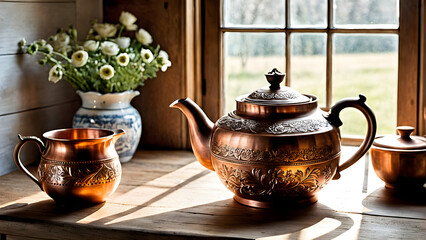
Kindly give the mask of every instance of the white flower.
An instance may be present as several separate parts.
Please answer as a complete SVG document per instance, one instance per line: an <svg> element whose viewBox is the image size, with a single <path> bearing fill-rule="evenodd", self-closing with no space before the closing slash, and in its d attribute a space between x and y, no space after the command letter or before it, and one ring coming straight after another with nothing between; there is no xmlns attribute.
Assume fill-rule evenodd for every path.
<svg viewBox="0 0 426 240"><path fill-rule="evenodd" d="M53 48L50 44L46 44L44 47L49 55L50 54L53 52Z"/></svg>
<svg viewBox="0 0 426 240"><path fill-rule="evenodd" d="M89 40L84 42L83 46L86 51L95 51L97 50L99 46L99 42L98 41L90 40Z"/></svg>
<svg viewBox="0 0 426 240"><path fill-rule="evenodd" d="M117 28L116 25L111 24L107 23L99 24L98 23L93 25L93 29L101 36L101 38L113 37L116 33L117 32Z"/></svg>
<svg viewBox="0 0 426 240"><path fill-rule="evenodd" d="M49 74L48 80L51 82L56 83L62 78L63 74L62 69L60 65L55 65L50 69Z"/></svg>
<svg viewBox="0 0 426 240"><path fill-rule="evenodd" d="M141 56L143 61L149 63L154 59L152 52L148 49L144 49L142 48L141 52Z"/></svg>
<svg viewBox="0 0 426 240"><path fill-rule="evenodd" d="M163 58L164 59L169 59L169 57L167 53L168 52L163 51L165 50L160 50L158 56L159 57Z"/></svg>
<svg viewBox="0 0 426 240"><path fill-rule="evenodd" d="M119 49L118 45L114 43L109 41L106 41L101 44L101 50L104 54L109 56L113 56L117 55L120 49Z"/></svg>
<svg viewBox="0 0 426 240"><path fill-rule="evenodd" d="M157 63L161 66L164 65L169 58L168 54L165 51L161 50L160 49L160 53L159 51L156 61L157 59Z"/></svg>
<svg viewBox="0 0 426 240"><path fill-rule="evenodd" d="M63 52L67 50L69 46L68 46L70 42L70 39L69 35L63 32L55 35L52 40L53 40L52 45L54 50L58 52Z"/></svg>
<svg viewBox="0 0 426 240"><path fill-rule="evenodd" d="M103 79L107 80L111 79L114 75L115 72L113 67L110 65L105 65L100 68L100 77Z"/></svg>
<svg viewBox="0 0 426 240"><path fill-rule="evenodd" d="M27 43L25 38L22 38L20 42L19 41L19 46L22 47L26 45L26 43Z"/></svg>
<svg viewBox="0 0 426 240"><path fill-rule="evenodd" d="M141 43L145 45L147 45L151 44L153 40L151 35L145 30L141 28L138 32L136 32L135 36L137 40Z"/></svg>
<svg viewBox="0 0 426 240"><path fill-rule="evenodd" d="M161 69L164 73L166 71L169 66L170 68L172 64L170 60L166 59L164 65L161 66Z"/></svg>
<svg viewBox="0 0 426 240"><path fill-rule="evenodd" d="M119 46L121 49L125 49L129 47L131 40L129 37L119 37L115 39L115 41Z"/></svg>
<svg viewBox="0 0 426 240"><path fill-rule="evenodd" d="M45 46L47 44L46 40L43 39L39 40L40 47L41 46Z"/></svg>
<svg viewBox="0 0 426 240"><path fill-rule="evenodd" d="M87 62L88 58L88 54L87 52L83 50L79 50L79 51L74 52L71 57L71 61L73 66L77 67L81 67L85 65Z"/></svg>
<svg viewBox="0 0 426 240"><path fill-rule="evenodd" d="M129 57L127 53L122 53L118 55L117 59L117 63L121 66L127 66L129 62Z"/></svg>
<svg viewBox="0 0 426 240"><path fill-rule="evenodd" d="M171 67L171 60L170 62L169 57L166 51L160 50L160 51L157 58L157 63L161 66L161 70L164 72L166 71L168 67Z"/></svg>
<svg viewBox="0 0 426 240"><path fill-rule="evenodd" d="M137 30L137 26L138 25L134 24L137 20L137 18L132 14L128 12L124 11L122 11L120 16L119 19L120 23L121 23L127 28L125 29L129 31L133 31Z"/></svg>

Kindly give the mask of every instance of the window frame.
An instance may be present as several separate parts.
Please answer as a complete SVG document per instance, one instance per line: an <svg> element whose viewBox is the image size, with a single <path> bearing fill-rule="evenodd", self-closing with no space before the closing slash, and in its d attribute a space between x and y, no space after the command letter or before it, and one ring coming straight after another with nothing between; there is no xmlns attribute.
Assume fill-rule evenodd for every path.
<svg viewBox="0 0 426 240"><path fill-rule="evenodd" d="M397 115L397 126L408 125L416 127L417 134L421 135L426 134L426 111L423 106L426 101L425 85L426 75L423 70L426 65L424 60L425 52L425 26L421 24L421 19L425 19L426 12L424 8L425 0L399 1L399 29L378 28L374 29L370 28L358 29L336 28L330 27L333 20L331 9L333 8L333 0L328 0L328 15L326 28L289 28L289 14L287 14L286 24L284 28L254 28L250 29L244 28L225 28L221 26L222 16L222 0L218 1L203 0L201 6L203 27L202 32L202 85L202 98L200 102L209 117L214 120L223 115L222 110L224 105L223 90L223 32L283 32L287 33L286 42L286 57L287 87L291 82L290 61L290 38L288 33L301 32L327 33L326 87L327 91L326 102L326 111L332 106L332 60L333 33L387 33L398 34L399 39L398 56ZM362 139L344 137L347 144L359 144ZM285 0L287 12L290 0Z"/></svg>

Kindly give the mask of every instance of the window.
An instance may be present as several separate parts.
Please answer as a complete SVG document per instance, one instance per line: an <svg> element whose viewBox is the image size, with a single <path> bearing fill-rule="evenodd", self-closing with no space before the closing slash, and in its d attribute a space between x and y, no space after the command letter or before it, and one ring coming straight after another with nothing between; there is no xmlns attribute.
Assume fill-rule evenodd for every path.
<svg viewBox="0 0 426 240"><path fill-rule="evenodd" d="M376 0L311 0L307 1L287 0L225 0L221 1L204 1L205 18L203 79L206 87L203 104L213 118L235 109L234 97L250 92L267 84L262 79L263 74L275 67L287 74L286 85L304 93L317 95L320 99L319 106L327 111L335 102L344 97L355 97L360 93L367 95L367 102L375 111L378 123L378 134L394 134L396 125L412 125L418 127L423 123L420 114L422 106L419 102L419 89L420 83L418 74L420 7L420 1ZM364 135L364 121L362 115L355 110L347 110L342 113L343 122L342 131L343 135Z"/></svg>

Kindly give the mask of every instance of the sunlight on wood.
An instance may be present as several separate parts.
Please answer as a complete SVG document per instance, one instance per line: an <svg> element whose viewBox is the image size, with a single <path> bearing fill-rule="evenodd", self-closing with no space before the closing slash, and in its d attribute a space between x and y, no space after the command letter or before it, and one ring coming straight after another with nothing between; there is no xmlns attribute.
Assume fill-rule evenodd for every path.
<svg viewBox="0 0 426 240"><path fill-rule="evenodd" d="M44 192L39 191L39 192L23 197L11 202L3 203L5 204L0 204L0 209L4 208L7 209L14 205L26 204L26 205L41 201L46 200L50 200L51 198ZM54 204L53 200L52 199L52 204Z"/></svg>
<svg viewBox="0 0 426 240"><path fill-rule="evenodd" d="M234 195L221 186L214 173L201 167L198 162L192 162L179 169L148 182L142 186L133 186L126 192L121 194L117 193L112 196L108 203L113 203L121 205L125 202L124 208L129 208L129 214L114 218L112 221L106 223L106 225L113 224L137 218L141 216L147 217L164 213L211 203L220 200L230 199ZM101 216L105 216L101 209L80 220L79 223L88 223L92 221L96 221ZM217 192L206 191L202 184L205 182L213 182L217 181L217 190L223 189L223 194L218 195ZM200 193L195 199L191 193L195 191ZM216 188L213 184L212 188Z"/></svg>

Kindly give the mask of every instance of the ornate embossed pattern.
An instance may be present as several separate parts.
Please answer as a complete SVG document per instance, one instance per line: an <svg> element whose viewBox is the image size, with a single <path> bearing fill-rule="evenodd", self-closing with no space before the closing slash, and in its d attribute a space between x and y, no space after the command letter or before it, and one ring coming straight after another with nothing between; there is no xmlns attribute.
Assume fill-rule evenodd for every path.
<svg viewBox="0 0 426 240"><path fill-rule="evenodd" d="M281 169L270 169L266 171L254 167L251 171L244 171L237 168L234 168L222 165L219 171L227 187L234 192L246 195L250 195L265 196L277 194L287 196L298 196L304 193L313 192L323 187L323 184L320 184L318 179L322 171L318 168L311 169L307 168L304 173L301 169L294 172L291 170L284 171Z"/></svg>
<svg viewBox="0 0 426 240"><path fill-rule="evenodd" d="M272 100L284 100L295 99L301 96L299 93L292 91L280 92L276 93L272 92L267 92L255 91L248 96L249 99L253 99Z"/></svg>
<svg viewBox="0 0 426 240"><path fill-rule="evenodd" d="M107 183L118 179L121 174L121 166L118 160L95 164L87 164L86 166L82 166L82 164L71 164L73 163L67 165L63 164L52 164L46 161L42 161L39 166L38 170L38 174L40 181L56 185L67 186L67 185L82 186L101 184Z"/></svg>
<svg viewBox="0 0 426 240"><path fill-rule="evenodd" d="M272 150L256 151L251 149L237 148L226 145L218 145L217 143L213 143L212 148L212 152L216 157L228 159L251 162L272 162L289 163L293 163L301 161L305 161L327 159L332 156L332 146L326 145L327 146L317 147L315 146L308 148L295 151L279 151L281 150L276 151Z"/></svg>
<svg viewBox="0 0 426 240"><path fill-rule="evenodd" d="M330 164L328 166L327 164L323 171L324 178L324 182L328 182L333 176L333 172L331 167Z"/></svg>
<svg viewBox="0 0 426 240"><path fill-rule="evenodd" d="M247 119L241 119L232 117L228 115L219 119L217 125L223 128L227 128L233 131L238 131L256 133L267 133L276 135L279 134L291 134L313 132L330 126L327 120L323 119L310 119L291 121L271 122L261 122L253 120Z"/></svg>

